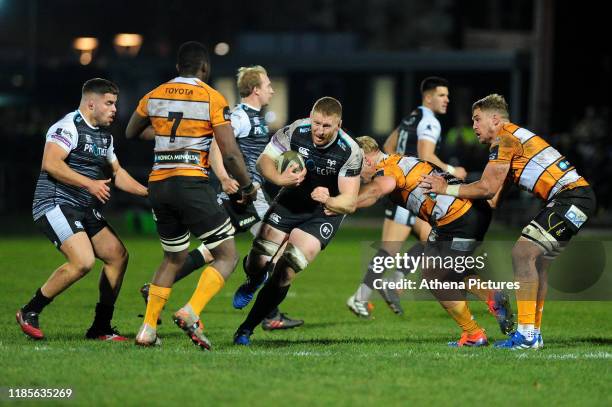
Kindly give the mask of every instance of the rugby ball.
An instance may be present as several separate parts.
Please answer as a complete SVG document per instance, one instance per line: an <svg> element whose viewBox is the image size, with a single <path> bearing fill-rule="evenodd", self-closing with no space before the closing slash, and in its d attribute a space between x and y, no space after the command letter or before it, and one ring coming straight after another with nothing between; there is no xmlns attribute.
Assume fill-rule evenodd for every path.
<svg viewBox="0 0 612 407"><path fill-rule="evenodd" d="M285 171L287 167L294 163L298 165L294 171L294 173L302 171L305 167L305 163L301 155L295 151L290 150L283 153L277 158L276 162L277 166L277 170L281 173Z"/></svg>

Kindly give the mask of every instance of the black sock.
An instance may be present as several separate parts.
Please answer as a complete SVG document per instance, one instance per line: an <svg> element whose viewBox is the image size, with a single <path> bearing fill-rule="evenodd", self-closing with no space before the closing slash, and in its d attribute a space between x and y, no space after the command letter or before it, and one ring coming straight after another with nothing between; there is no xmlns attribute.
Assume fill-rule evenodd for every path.
<svg viewBox="0 0 612 407"><path fill-rule="evenodd" d="M273 310L283 301L289 291L290 285L279 288L277 280L269 280L260 291L257 296L255 303L251 309L246 319L240 327L240 329L246 329L253 331L256 326L261 323L265 316L269 314Z"/></svg>
<svg viewBox="0 0 612 407"><path fill-rule="evenodd" d="M205 265L205 261L204 257L200 251L197 248L189 252L184 264L180 270L177 273L174 281L175 283L191 274L194 271L199 269Z"/></svg>
<svg viewBox="0 0 612 407"><path fill-rule="evenodd" d="M53 298L48 298L43 295L40 288L38 288L34 296L22 309L23 313L26 314L30 312L34 312L38 313L42 312L43 308L47 306L48 304L52 302Z"/></svg>
<svg viewBox="0 0 612 407"><path fill-rule="evenodd" d="M100 303L96 303L94 322L93 320L92 326L103 328L110 328L110 324L112 319L114 310L114 306Z"/></svg>
<svg viewBox="0 0 612 407"><path fill-rule="evenodd" d="M269 319L273 319L278 316L280 312L278 308L279 307L275 307L271 312L266 315L266 318Z"/></svg>
<svg viewBox="0 0 612 407"><path fill-rule="evenodd" d="M422 242L416 242L406 253L408 257L420 257L426 248ZM400 271L406 276L409 274L417 272L415 271L417 270L406 269L408 268L404 268Z"/></svg>
<svg viewBox="0 0 612 407"><path fill-rule="evenodd" d="M376 253L368 265L368 267L362 282L371 289L374 289L374 280L381 278L384 271L378 272L374 272L374 258L389 257L390 255L386 250L381 248Z"/></svg>

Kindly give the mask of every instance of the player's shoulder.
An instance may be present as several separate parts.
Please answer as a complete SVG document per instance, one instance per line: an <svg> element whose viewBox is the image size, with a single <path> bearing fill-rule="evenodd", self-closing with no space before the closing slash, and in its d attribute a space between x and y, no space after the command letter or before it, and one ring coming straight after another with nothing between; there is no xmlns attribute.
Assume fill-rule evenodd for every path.
<svg viewBox="0 0 612 407"><path fill-rule="evenodd" d="M82 120L81 114L77 110L71 112L67 114L50 126L47 132L48 134L55 132L59 129L63 132L67 132L73 135L77 135L76 120L78 119Z"/></svg>
<svg viewBox="0 0 612 407"><path fill-rule="evenodd" d="M349 151L353 153L360 153L361 149L357 143L347 132L342 129L339 129L338 134L338 144L341 149L345 151Z"/></svg>
<svg viewBox="0 0 612 407"><path fill-rule="evenodd" d="M421 105L418 109L422 112L421 121L420 119L419 126L426 126L430 125L431 126L440 127L440 123L438 119L432 110L427 108Z"/></svg>
<svg viewBox="0 0 612 407"><path fill-rule="evenodd" d="M311 131L311 123L310 118L303 118L295 121L289 125L289 133L292 134L300 134L307 133Z"/></svg>

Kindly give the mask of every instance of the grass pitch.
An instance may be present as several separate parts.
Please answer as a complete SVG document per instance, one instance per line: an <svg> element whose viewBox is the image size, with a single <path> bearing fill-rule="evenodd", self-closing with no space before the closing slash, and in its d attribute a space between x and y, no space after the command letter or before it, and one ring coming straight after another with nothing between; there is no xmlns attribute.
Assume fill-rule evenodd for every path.
<svg viewBox="0 0 612 407"><path fill-rule="evenodd" d="M163 342L162 348L142 349L130 343L98 343L82 339L91 321L97 297L97 276L100 266L49 305L39 320L48 339L37 342L26 339L13 319L16 309L25 303L63 258L44 237L1 238L0 242L0 311L1 403L13 403L6 398L8 388L73 388L73 399L46 401L53 404L84 405L166 405L193 403L206 406L231 404L266 405L452 405L478 402L496 405L523 403L538 405L611 405L612 349L611 302L547 302L544 323L545 348L540 351L516 352L491 349L450 349L445 342L457 339L459 331L439 305L433 301L405 302L406 316L395 317L378 298L373 320L360 320L348 312L344 302L353 293L363 273L360 249L362 241L379 239L379 230L344 228L325 252L297 279L281 309L293 316L307 320L303 327L288 331L265 332L258 328L252 338L252 347L233 347L231 336L246 314L231 307L231 296L244 277L240 266L221 293L205 309L202 316L214 351L202 352L171 322L170 313L188 300L199 276L199 272L176 284L158 330ZM161 260L161 249L155 237L123 237L132 257L113 319L122 333L133 338L142 321L136 316L145 310L138 289L148 281ZM481 302L470 305L478 321L486 328L491 339L501 339L497 325ZM247 253L250 238L240 235L238 243L240 253ZM28 400L18 404L39 404L41 400Z"/></svg>

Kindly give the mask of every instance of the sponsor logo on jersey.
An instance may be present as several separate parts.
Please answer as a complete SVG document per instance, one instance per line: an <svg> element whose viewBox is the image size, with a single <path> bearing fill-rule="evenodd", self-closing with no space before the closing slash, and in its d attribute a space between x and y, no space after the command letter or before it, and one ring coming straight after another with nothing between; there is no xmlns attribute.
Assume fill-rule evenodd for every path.
<svg viewBox="0 0 612 407"><path fill-rule="evenodd" d="M299 130L300 133L306 133L310 131L310 127L308 126L306 127L300 127Z"/></svg>
<svg viewBox="0 0 612 407"><path fill-rule="evenodd" d="M303 147L299 146L301 147L298 147L298 153L305 157L307 157L309 156L309 152L307 148Z"/></svg>
<svg viewBox="0 0 612 407"><path fill-rule="evenodd" d="M78 221L74 221L74 224L77 228L82 229L83 229L83 227L81 222L77 220Z"/></svg>
<svg viewBox="0 0 612 407"><path fill-rule="evenodd" d="M256 217L254 216L250 216L250 217L240 220L239 223L240 226L244 226L249 224L252 222L256 221Z"/></svg>
<svg viewBox="0 0 612 407"><path fill-rule="evenodd" d="M271 213L269 217L271 221L277 224L279 224L281 221L282 217L276 213Z"/></svg>
<svg viewBox="0 0 612 407"><path fill-rule="evenodd" d="M577 207L574 205L572 205L565 214L565 217L573 224L578 228L579 228L585 223L588 218L586 214Z"/></svg>
<svg viewBox="0 0 612 407"><path fill-rule="evenodd" d="M95 144L92 143L88 143L84 145L84 152L93 154L94 156L98 157L107 155L108 148L103 148L99 147Z"/></svg>
<svg viewBox="0 0 612 407"><path fill-rule="evenodd" d="M323 223L320 227L320 235L325 239L329 239L333 232L333 226L329 223L325 222L327 223Z"/></svg>
<svg viewBox="0 0 612 407"><path fill-rule="evenodd" d="M567 170L571 165L567 159L562 159L564 160L559 161L557 165L559 169L560 169L563 171Z"/></svg>

